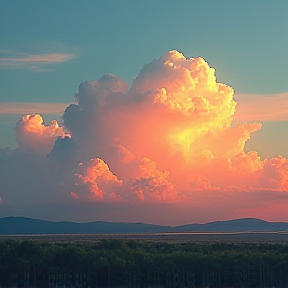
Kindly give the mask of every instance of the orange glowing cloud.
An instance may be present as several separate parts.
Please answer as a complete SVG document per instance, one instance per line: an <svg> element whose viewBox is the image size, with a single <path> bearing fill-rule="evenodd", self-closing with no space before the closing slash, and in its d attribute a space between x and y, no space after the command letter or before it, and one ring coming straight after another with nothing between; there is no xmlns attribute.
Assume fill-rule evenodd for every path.
<svg viewBox="0 0 288 288"><path fill-rule="evenodd" d="M242 211L247 199L256 199L261 207L267 205L272 198L278 199L282 197L287 203L288 179L288 160L282 157L261 160L256 151L244 152L245 144L254 132L261 130L261 123L243 123L236 125L233 121L237 107L232 87L217 82L214 69L202 58L187 58L179 51L170 51L145 66L130 86L122 80L111 74L104 76L97 81L88 81L81 83L75 96L76 104L70 104L63 113L64 131L55 120L48 126L43 125L43 120L40 115L28 115L19 120L15 128L16 140L22 152L41 151L42 155L49 154L45 161L46 165L53 168L50 176L59 187L62 196L72 198L76 201L142 203L179 203L184 206L213 208L213 204L208 204L210 198L221 207ZM268 192L272 195L269 200L259 201L259 194ZM64 138L68 130L72 138ZM251 211L257 207L246 207ZM225 207L223 202L228 201Z"/></svg>
<svg viewBox="0 0 288 288"><path fill-rule="evenodd" d="M59 127L58 123L54 120L47 126L43 124L43 118L38 114L33 114L31 115L27 115L21 118L17 123L15 127L15 139L21 150L26 152L37 153L41 153L45 155L50 152L58 136L65 136L65 134L62 127Z"/></svg>
<svg viewBox="0 0 288 288"><path fill-rule="evenodd" d="M140 201L157 202L173 202L179 197L177 191L172 183L168 181L169 172L167 171L162 172L156 168L156 163L147 158L141 159L137 168L136 177L129 185L129 189Z"/></svg>
<svg viewBox="0 0 288 288"><path fill-rule="evenodd" d="M117 179L117 178L109 169L108 165L102 160L98 158L94 158L96 159L91 159L89 164L79 163L77 170L78 170L74 175L75 179L71 193L71 196L77 199L82 198L92 201L100 201L113 199L121 199L121 197L116 195L113 190L122 185L122 181Z"/></svg>
<svg viewBox="0 0 288 288"><path fill-rule="evenodd" d="M160 171L168 171L167 180L172 183L174 189L186 190L187 197L193 195L193 189L212 187L219 189L231 189L237 187L248 191L255 188L272 187L262 180L266 168L265 162L261 161L257 153L252 151L248 153L243 152L245 144L253 132L261 129L261 123L243 124L232 126L233 117L236 110L236 103L233 98L234 92L232 88L216 81L215 72L202 57L186 59L183 54L176 51L170 51L160 58L153 61L142 69L130 88L120 79L113 75L104 76L98 81L85 82L80 85L79 90L75 95L78 105L72 104L67 108L63 117L65 126L71 131L73 137L83 152L83 157L90 157L96 154L104 159L117 176L123 169L109 155L109 147L117 142L130 151L138 158L145 158L153 161ZM277 190L283 187L284 175L280 173L282 177L278 182ZM153 182L158 192L159 187Z"/></svg>

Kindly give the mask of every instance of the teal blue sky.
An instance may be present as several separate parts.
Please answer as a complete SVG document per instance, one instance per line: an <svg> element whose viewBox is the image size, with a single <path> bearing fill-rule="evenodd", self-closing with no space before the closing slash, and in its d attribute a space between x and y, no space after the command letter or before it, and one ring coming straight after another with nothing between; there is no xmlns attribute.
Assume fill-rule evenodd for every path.
<svg viewBox="0 0 288 288"><path fill-rule="evenodd" d="M163 0L148 0L144 1L126 0L87 0L83 1L67 0L28 0L0 1L0 83L1 87L0 102L50 102L68 103L73 101L73 96L82 81L99 79L103 74L112 73L130 83L144 65L159 57L168 50L175 49L184 53L186 57L202 56L215 68L218 81L231 85L237 93L256 94L275 94L288 91L288 2L284 0L271 1L265 0L240 1L222 0L181 0L177 1ZM6 115L0 117L0 145L7 145L12 141L13 131L12 118ZM40 59L29 62L26 57L57 54L57 59L44 61ZM281 135L283 129L276 123L269 125L277 128ZM14 59L27 59L21 62Z"/></svg>

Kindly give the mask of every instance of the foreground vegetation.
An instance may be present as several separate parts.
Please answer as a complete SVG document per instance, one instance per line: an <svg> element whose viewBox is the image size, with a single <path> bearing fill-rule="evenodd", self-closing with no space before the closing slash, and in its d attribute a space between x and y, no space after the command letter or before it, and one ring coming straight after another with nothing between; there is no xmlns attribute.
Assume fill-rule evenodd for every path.
<svg viewBox="0 0 288 288"><path fill-rule="evenodd" d="M113 287L117 286L132 287L165 287L169 288L186 287L233 287L237 288L278 287L288 287L288 245L283 244L229 243L167 243L127 240L117 240L113 239L94 242L78 243L23 241L6 240L0 242L0 287L20 286L25 287L54 287L58 286L72 287Z"/></svg>

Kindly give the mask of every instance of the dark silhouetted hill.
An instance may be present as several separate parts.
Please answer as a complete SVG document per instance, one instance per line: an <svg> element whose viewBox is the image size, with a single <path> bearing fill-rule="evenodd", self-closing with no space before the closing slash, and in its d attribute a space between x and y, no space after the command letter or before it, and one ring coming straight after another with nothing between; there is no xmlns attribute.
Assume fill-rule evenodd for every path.
<svg viewBox="0 0 288 288"><path fill-rule="evenodd" d="M150 224L140 223L119 223L99 221L84 223L69 222L69 221L54 222L42 220L23 217L8 217L4 218L0 218L0 234L4 235L15 234L71 234L80 233L84 234L95 233L140 233L167 232L172 227L166 226L162 226Z"/></svg>
<svg viewBox="0 0 288 288"><path fill-rule="evenodd" d="M187 231L210 232L267 232L271 232L288 231L288 222L270 222L259 219L253 218L244 218L242 219L237 219L225 221L217 221L204 224L190 224L186 225L178 226L174 228L178 231Z"/></svg>
<svg viewBox="0 0 288 288"><path fill-rule="evenodd" d="M85 223L67 222L69 221L54 222L23 217L8 217L4 218L0 218L0 234L4 235L35 234L69 234L116 233L152 233L175 232L261 232L271 232L288 231L288 222L269 222L262 220L253 218L239 219L224 221L217 221L204 224L191 224L173 227L141 223L122 223L98 221Z"/></svg>

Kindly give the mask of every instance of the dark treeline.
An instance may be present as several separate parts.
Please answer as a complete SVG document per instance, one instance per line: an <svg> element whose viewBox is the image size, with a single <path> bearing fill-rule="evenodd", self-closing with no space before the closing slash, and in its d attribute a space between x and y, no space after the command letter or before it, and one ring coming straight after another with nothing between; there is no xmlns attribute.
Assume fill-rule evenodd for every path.
<svg viewBox="0 0 288 288"><path fill-rule="evenodd" d="M165 287L169 288L186 287L227 287L240 288L277 287L281 288L288 287L288 245L280 244L246 243L179 243L151 242L128 240L104 240L96 242L76 243L2 240L0 244L0 287L83 287Z"/></svg>

